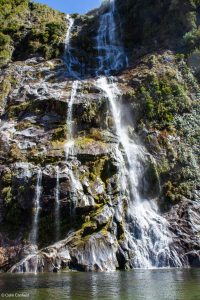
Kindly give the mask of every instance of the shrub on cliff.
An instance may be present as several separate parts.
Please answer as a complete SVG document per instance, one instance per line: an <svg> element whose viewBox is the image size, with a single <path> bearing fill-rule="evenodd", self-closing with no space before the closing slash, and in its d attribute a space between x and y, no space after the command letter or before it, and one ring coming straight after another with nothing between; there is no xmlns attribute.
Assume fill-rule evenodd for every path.
<svg viewBox="0 0 200 300"><path fill-rule="evenodd" d="M122 35L124 42L127 48L131 48L139 46L145 46L149 49L161 47L164 47L187 51L191 50L191 46L194 49L199 43L199 28L200 4L200 0L163 0L159 1L139 0L131 1L133 0L116 0L117 5L120 16L120 26L123 32Z"/></svg>
<svg viewBox="0 0 200 300"><path fill-rule="evenodd" d="M16 59L21 59L26 58L33 54L38 54L43 56L46 58L53 58L60 55L63 47L63 42L66 30L66 26L65 15L46 6L31 2L28 0L1 0L0 7L0 12L1 16L0 23L0 66L6 64L11 58Z"/></svg>

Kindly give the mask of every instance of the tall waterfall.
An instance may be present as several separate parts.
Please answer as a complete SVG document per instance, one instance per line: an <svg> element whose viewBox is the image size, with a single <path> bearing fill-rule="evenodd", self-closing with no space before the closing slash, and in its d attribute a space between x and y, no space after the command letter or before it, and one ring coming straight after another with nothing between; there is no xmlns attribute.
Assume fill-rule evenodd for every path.
<svg viewBox="0 0 200 300"><path fill-rule="evenodd" d="M34 202L34 214L32 224L32 229L30 235L30 239L33 244L37 245L38 239L38 225L39 217L40 205L40 201L42 190L42 171L43 170L39 169L37 175L37 179L35 195Z"/></svg>
<svg viewBox="0 0 200 300"><path fill-rule="evenodd" d="M76 200L76 192L81 186L79 181L76 177L73 171L72 166L73 160L75 155L74 150L73 126L73 108L74 102L76 98L78 87L80 83L79 81L75 80L72 85L70 100L69 102L67 114L67 140L65 144L65 154L67 165L67 172L70 178L72 191L71 192L71 200L70 198L71 204L71 209L70 207L71 213L70 211L71 216L75 216Z"/></svg>
<svg viewBox="0 0 200 300"><path fill-rule="evenodd" d="M109 11L104 14L100 17L100 24L97 39L97 47L99 51L99 67L96 73L97 75L104 74L104 76L99 78L97 82L98 87L102 89L110 104L110 109L114 122L116 134L118 138L118 144L116 153L121 165L121 173L123 186L121 188L122 193L124 193L124 188L128 191L129 197L127 213L126 238L129 245L135 254L131 265L136 268L168 267L171 266L181 267L182 263L172 245L172 241L171 234L168 229L167 221L159 215L157 204L154 200L148 199L144 199L141 192L142 188L144 174L149 155L145 153L144 148L129 137L128 130L128 126L123 123L122 116L123 107L120 103L121 97L120 92L115 82L115 78L110 76L113 70L118 70L127 65L127 59L122 46L117 38L115 19L115 0L109 0Z"/></svg>
<svg viewBox="0 0 200 300"><path fill-rule="evenodd" d="M64 147L67 166L67 172L69 176L71 183L71 189L72 189L71 193L70 206L70 214L72 218L75 214L76 204L76 191L80 189L81 187L79 180L74 173L72 168L73 160L75 155L74 150L73 124L73 108L74 102L76 98L79 86L81 85L81 81L79 79L79 75L73 69L73 65L79 64L78 60L71 54L71 48L70 44L71 33L73 28L74 20L70 16L66 16L69 23L68 31L67 31L65 43L65 59L69 75L74 79L75 79L72 83L70 98L68 104L67 116L66 120L67 132L66 142Z"/></svg>
<svg viewBox="0 0 200 300"><path fill-rule="evenodd" d="M73 115L73 105L76 97L78 86L78 81L74 81L72 84L70 99L69 101L67 115L67 119L66 123L67 127L67 141L65 145L65 150L66 160L68 160L70 155L73 155L74 142L73 137L73 119L72 121Z"/></svg>

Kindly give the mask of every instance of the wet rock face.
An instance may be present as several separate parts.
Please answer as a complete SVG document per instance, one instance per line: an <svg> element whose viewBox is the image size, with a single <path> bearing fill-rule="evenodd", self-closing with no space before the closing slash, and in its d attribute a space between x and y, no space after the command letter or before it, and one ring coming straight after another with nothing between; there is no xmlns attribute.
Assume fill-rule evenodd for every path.
<svg viewBox="0 0 200 300"><path fill-rule="evenodd" d="M57 272L62 268L75 269L86 271L98 271L135 268L135 250L130 233L137 239L141 233L138 226L130 216L128 194L121 195L120 161L116 153L117 138L112 116L105 95L96 85L95 79L82 80L74 101L72 117L74 142L73 151L66 162L66 145L69 130L66 125L67 115L73 81L66 76L65 67L61 60L45 61L39 57L23 62L14 63L2 72L2 77L5 81L7 74L15 79L5 100L0 123L1 176L0 219L3 230L1 244L1 268L15 272L33 272L46 271ZM194 202L185 197L173 208L173 202L166 197L166 184L173 175L174 156L180 144L179 135L173 136L165 132L164 138L162 129L150 129L148 115L146 121L146 127L140 123L145 104L144 99L139 105L134 95L140 95L137 89L138 84L146 84L148 68L142 64L123 73L118 77L118 85L123 94L121 99L123 107L129 107L126 122L130 120L129 135L140 143L146 144L146 149L142 148L145 154L145 160L138 158L142 167L142 174L139 192L144 197L157 198L161 208L168 212L166 216L171 231L176 237L176 248L183 260L193 266L199 266L198 218L198 192L193 192ZM31 246L29 238L35 207L37 176L39 168L42 170L42 192L40 200L38 246L40 251ZM56 219L56 193L59 182L59 227L61 243L55 237ZM174 71L174 65L165 64L167 71ZM159 62L155 68L150 68L155 74L159 73ZM176 168L181 170L182 162L176 162ZM72 178L70 169L76 177ZM147 154L147 147L151 155ZM57 176L59 171L59 181Z"/></svg>
<svg viewBox="0 0 200 300"><path fill-rule="evenodd" d="M109 234L105 236L101 233L97 233L89 238L83 242L77 241L77 236L73 235L65 241L56 244L48 248L44 249L36 254L29 255L19 263L12 267L9 271L14 273L17 272L56 272L63 268L73 269L81 271L112 271L118 269L118 262L116 256L117 247L116 246L116 239L113 235Z"/></svg>
<svg viewBox="0 0 200 300"><path fill-rule="evenodd" d="M59 166L60 204L62 213L63 223L65 218L71 219L70 214L72 208L71 197L76 202L77 212L83 218L85 213L94 209L96 205L101 205L106 197L107 189L106 180L110 178L107 173L108 163L112 166L111 150L112 144L107 144L104 140L103 133L107 127L107 105L105 99L100 97L100 91L96 88L94 80L85 80L79 88L73 107L73 124L75 140L74 157L71 157L68 163L80 179L79 185L75 192L66 163L65 152L65 144L67 140L68 130L66 122L72 83L70 79L66 77L64 64L61 60L45 61L39 57L14 64L1 73L4 82L8 73L15 80L8 96L5 100L5 106L2 115L0 127L1 151L1 204L2 208L1 221L12 224L17 220L12 219L12 214L18 213L17 222L20 230L27 234L30 229L30 219L34 202L38 169L42 169L42 184L41 211L43 227L46 221L52 219L55 206L56 172L56 167ZM51 243L52 235L40 244ZM63 228L63 236L70 227L69 224Z"/></svg>
<svg viewBox="0 0 200 300"><path fill-rule="evenodd" d="M72 70L79 74L82 79L76 80L70 76L65 62L61 59L50 60L37 56L7 65L0 73L2 95L0 102L0 222L2 229L0 240L0 269L12 272L57 272L63 268L84 271L112 271L118 269L127 269L144 266L150 267L199 266L199 149L197 141L199 113L197 103L199 99L199 85L185 61L170 51L158 51L152 55L146 55L134 64L108 80L106 87L102 88L98 79L94 77L98 62L94 39L98 26L98 13L106 12L100 10L86 16L77 16L72 31L71 53L73 60ZM112 112L111 101L119 102L120 111ZM115 90L116 100L109 96L109 92ZM142 199L140 205L136 207L137 198ZM121 3L119 14L124 10ZM35 234L32 240L33 226ZM126 25L122 22L121 30ZM128 130L120 132L124 127ZM123 126L118 123L123 120Z"/></svg>
<svg viewBox="0 0 200 300"><path fill-rule="evenodd" d="M98 16L99 14L97 10L85 15L77 15L74 24L70 44L71 42L71 55L73 56L74 62L72 66L75 71L79 73L79 76L83 77L89 74L88 76L95 75L95 70L97 66L97 61L96 57L98 56L98 52L96 48L96 34L98 30L99 22Z"/></svg>

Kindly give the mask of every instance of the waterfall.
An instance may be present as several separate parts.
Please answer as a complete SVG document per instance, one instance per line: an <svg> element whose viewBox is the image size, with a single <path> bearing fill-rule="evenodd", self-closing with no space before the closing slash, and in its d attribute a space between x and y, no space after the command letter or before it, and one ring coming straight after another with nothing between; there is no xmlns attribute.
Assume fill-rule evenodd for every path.
<svg viewBox="0 0 200 300"><path fill-rule="evenodd" d="M116 151L120 165L120 175L122 179L121 193L124 194L126 189L128 193L128 197L127 222L125 231L127 243L134 253L134 257L132 261L132 266L136 268L171 267L182 267L182 262L172 245L173 240L169 231L167 221L159 214L157 205L155 201L151 199L144 199L141 192L143 183L143 179L146 165L148 161L149 154L145 153L144 148L129 138L127 125L123 124L122 115L123 108L120 104L121 96L114 77L110 76L114 70L118 70L126 66L128 61L124 51L117 36L115 20L115 0L109 0L109 11L103 14L100 18L100 22L97 39L97 46L99 54L99 67L96 72L97 75L104 75L97 79L97 85L104 93L108 100L110 105L110 109L114 122L116 134L118 138L118 143Z"/></svg>
<svg viewBox="0 0 200 300"><path fill-rule="evenodd" d="M66 121L67 129L67 138L66 136L67 141L66 141L64 149L65 151L66 161L68 161L70 157L70 155L73 155L74 144L73 135L73 120L72 122L73 116L73 106L77 93L79 81L75 80L76 81L73 81L71 90L70 99L68 104L67 117ZM75 74L72 70L72 63L74 59L71 54L70 40L72 28L73 28L74 20L68 15L67 14L66 18L69 24L68 29L66 34L65 45L65 60L70 77L71 76L76 78Z"/></svg>
<svg viewBox="0 0 200 300"><path fill-rule="evenodd" d="M79 181L74 174L73 170L72 169L72 164L74 156L74 149L73 128L73 108L74 102L76 98L78 87L80 83L80 82L76 80L76 81L73 82L72 86L70 99L68 107L67 116L67 131L68 129L67 136L67 140L64 147L65 151L65 155L67 164L67 172L69 175L70 180L72 189L71 194L71 200L70 213L71 217L75 215L76 201L76 191L81 188L81 185Z"/></svg>
<svg viewBox="0 0 200 300"><path fill-rule="evenodd" d="M55 240L58 241L60 236L60 177L59 166L57 166L56 169L56 180L55 197Z"/></svg>
<svg viewBox="0 0 200 300"><path fill-rule="evenodd" d="M37 173L37 179L35 195L34 200L34 215L32 225L32 229L30 235L30 239L33 244L37 245L38 239L38 224L39 218L40 204L40 200L42 192L42 172L40 168Z"/></svg>
<svg viewBox="0 0 200 300"><path fill-rule="evenodd" d="M68 75L72 77L73 78L79 79L79 76L76 71L73 70L73 65L77 66L78 64L80 67L80 63L77 58L72 55L71 38L74 23L74 19L69 15L66 15L66 20L68 24L68 27L66 35L64 45L65 43L64 59L66 66Z"/></svg>
<svg viewBox="0 0 200 300"><path fill-rule="evenodd" d="M65 45L64 58L67 68L68 73L71 74L72 72L72 58L70 48L70 42L71 32L73 27L74 21L75 20L71 18L70 15L66 15L66 20L68 24L68 28L66 34L65 42L64 43Z"/></svg>
<svg viewBox="0 0 200 300"><path fill-rule="evenodd" d="M78 86L79 81L74 81L72 85L71 93L70 98L69 105L68 103L67 120L66 124L67 126L67 141L65 144L65 150L66 160L68 160L70 155L73 155L74 144L73 135L73 123L72 119L73 115L73 105L76 97Z"/></svg>
<svg viewBox="0 0 200 300"><path fill-rule="evenodd" d="M66 15L66 20L68 24L68 28L66 33L65 42L65 58L68 54L69 57L71 55L69 46L70 44L70 37L72 28L74 23L74 19L72 19L70 15ZM68 61L70 61L69 59Z"/></svg>
<svg viewBox="0 0 200 300"><path fill-rule="evenodd" d="M73 65L80 65L78 59L73 56L72 53L71 40L70 42L71 35L73 28L74 20L68 15L66 16L69 25L66 36L65 43L65 58L67 69L69 74L74 80L72 84L71 92L70 97L68 104L67 116L66 121L67 129L67 133L66 142L64 148L66 161L67 167L66 165L66 170L69 176L71 182L71 186L72 190L71 189L70 213L71 217L75 217L76 203L76 198L77 200L76 193L77 191L82 188L80 181L74 173L73 168L73 161L75 156L74 149L73 126L73 106L77 95L78 89L81 84L80 77L77 72L73 70Z"/></svg>
<svg viewBox="0 0 200 300"><path fill-rule="evenodd" d="M156 203L152 200L142 198L141 192L143 183L143 178L145 170L145 165L148 161L148 156L142 146L136 144L134 140L130 140L127 129L123 124L121 114L122 109L119 102L120 100L120 93L115 83L113 83L112 78L109 78L111 82L109 82L105 77L101 77L97 82L98 86L103 90L110 103L110 108L115 124L115 128L118 139L118 153L120 153L120 147L122 147L124 154L124 161L119 155L119 160L121 163L121 175L126 177L125 182L126 180L125 188L130 189L129 194L129 199L127 217L128 220L126 228L126 234L133 250L134 248L135 256L133 263L134 268L148 268L159 267L182 266L182 263L175 250L171 247L172 241L171 234L168 230L168 226L167 222L163 217L159 215ZM124 191L124 187L122 187L122 192Z"/></svg>
<svg viewBox="0 0 200 300"><path fill-rule="evenodd" d="M97 39L98 61L99 66L96 74L102 74L109 75L113 71L119 70L128 65L128 59L124 52L124 48L121 46L120 39L118 35L117 28L115 21L115 0L110 0L105 4L108 5L108 11L100 16L100 23L97 35Z"/></svg>

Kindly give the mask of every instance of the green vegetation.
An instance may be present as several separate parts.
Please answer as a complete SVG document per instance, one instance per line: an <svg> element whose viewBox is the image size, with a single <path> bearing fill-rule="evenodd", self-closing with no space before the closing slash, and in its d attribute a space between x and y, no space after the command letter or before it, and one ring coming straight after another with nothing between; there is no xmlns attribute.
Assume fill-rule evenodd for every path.
<svg viewBox="0 0 200 300"><path fill-rule="evenodd" d="M141 122L144 123L145 122L148 127L153 128L162 129L169 128L173 124L175 115L177 114L181 114L190 110L191 102L187 94L187 91L184 85L180 83L171 75L166 75L158 77L157 74L149 74L135 92L128 95L135 101L139 101L141 109Z"/></svg>
<svg viewBox="0 0 200 300"><path fill-rule="evenodd" d="M48 58L59 57L63 49L63 42L66 30L66 23L64 14L54 10L45 5L42 5L24 0L2 0L0 4L0 12L1 16L0 23L0 66L1 66L9 62L11 58L16 59L24 57L23 58L36 53Z"/></svg>
<svg viewBox="0 0 200 300"><path fill-rule="evenodd" d="M67 131L66 126L61 126L63 127L59 127L55 128L52 136L52 140L55 141L59 140L61 142L65 140L66 138L66 133Z"/></svg>
<svg viewBox="0 0 200 300"><path fill-rule="evenodd" d="M188 54L200 46L200 38L199 40L200 32L199 16L200 0L170 0L172 1L165 0L161 1L137 0L133 1L129 0L124 1L116 0L117 5L120 16L120 25L123 32L122 37L125 45L132 55L133 52L133 59L145 53L149 53L156 49L171 49ZM141 51L133 51L139 47Z"/></svg>
<svg viewBox="0 0 200 300"><path fill-rule="evenodd" d="M199 72L192 72L183 56L175 54L170 51L163 52L152 55L145 55L137 65L135 70L129 73L132 75L130 83L134 82L131 89L126 93L126 100L132 107L133 113L135 116L138 131L142 132L142 137L148 149L154 157L156 162L155 169L150 169L150 178L159 178L160 188L161 194L159 198L160 207L164 210L169 210L171 206L180 202L186 199L193 199L195 190L198 190L199 174L198 170L199 144L199 89L198 78L194 76ZM154 183L149 181L150 185L154 187ZM198 64L194 63L198 67Z"/></svg>
<svg viewBox="0 0 200 300"><path fill-rule="evenodd" d="M181 113L186 112L190 106L190 102L185 90L183 86L178 84L177 80L170 78L158 78L153 76L147 79L148 82L146 86L142 86L140 90L141 96L146 102L146 106L145 110L146 116L151 123L157 122L155 125L161 127L165 127L169 125L173 122L175 113Z"/></svg>

